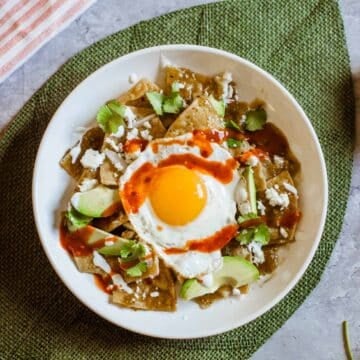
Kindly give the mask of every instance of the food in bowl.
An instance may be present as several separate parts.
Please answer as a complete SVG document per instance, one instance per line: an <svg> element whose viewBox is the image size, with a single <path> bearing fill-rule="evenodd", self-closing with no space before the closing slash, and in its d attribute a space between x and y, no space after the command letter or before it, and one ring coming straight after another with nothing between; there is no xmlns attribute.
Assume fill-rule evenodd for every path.
<svg viewBox="0 0 360 360"><path fill-rule="evenodd" d="M260 276L273 273L278 265L278 249L294 241L296 228L300 215L298 204L299 195L295 183L300 166L290 149L285 136L276 126L267 121L266 104L257 99L249 103L242 102L229 71L210 77L182 68L168 66L164 68L165 82L163 87L143 78L119 98L109 101L98 110L97 125L85 131L78 143L65 154L60 164L78 182L64 214L60 232L61 245L69 252L80 272L94 273L97 285L109 294L112 303L128 308L146 310L175 311L178 296L186 300L194 300L204 309L217 299L249 292L249 285L258 281Z"/></svg>

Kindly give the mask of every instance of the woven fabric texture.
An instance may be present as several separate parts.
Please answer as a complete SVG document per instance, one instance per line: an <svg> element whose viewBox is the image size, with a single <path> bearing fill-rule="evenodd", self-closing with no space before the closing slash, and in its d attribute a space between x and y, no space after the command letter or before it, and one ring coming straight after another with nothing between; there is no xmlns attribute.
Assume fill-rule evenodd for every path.
<svg viewBox="0 0 360 360"><path fill-rule="evenodd" d="M353 101L351 77L342 21L336 2L331 0L308 0L300 1L278 0L235 0L206 5L176 12L139 24L108 37L81 52L63 66L31 99L13 120L0 142L0 187L1 191L0 228L0 359L7 359L180 359L241 359L250 357L293 313L319 281L341 229L349 189L352 165ZM156 339L134 334L110 324L93 313L80 303L61 282L50 266L40 245L33 219L31 199L32 170L37 149L44 130L55 111L72 89L83 79L104 64L122 55L144 47L173 43L185 43L205 45L226 50L248 59L268 71L283 83L299 102L308 115L319 137L326 159L330 189L329 208L325 231L318 250L304 277L286 298L260 318L242 327L224 334L203 339L180 341Z"/></svg>

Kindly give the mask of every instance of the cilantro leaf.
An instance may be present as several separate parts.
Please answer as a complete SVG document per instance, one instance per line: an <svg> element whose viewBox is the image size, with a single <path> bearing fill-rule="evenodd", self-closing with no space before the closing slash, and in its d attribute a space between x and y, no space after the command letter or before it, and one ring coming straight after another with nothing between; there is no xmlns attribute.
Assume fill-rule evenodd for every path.
<svg viewBox="0 0 360 360"><path fill-rule="evenodd" d="M240 242L241 245L246 245L252 242L254 234L254 229L250 228L249 229L245 229L241 231L240 232L236 237L236 240Z"/></svg>
<svg viewBox="0 0 360 360"><path fill-rule="evenodd" d="M112 245L103 247L98 250L99 253L104 255L121 257L123 260L130 261L134 260L141 257L145 255L145 247L141 244L131 240L120 238L121 241Z"/></svg>
<svg viewBox="0 0 360 360"><path fill-rule="evenodd" d="M237 220L238 223L240 224L249 220L254 219L258 217L257 214L253 213L247 213L249 214L239 216Z"/></svg>
<svg viewBox="0 0 360 360"><path fill-rule="evenodd" d="M260 224L254 231L254 242L258 243L262 245L267 245L270 240L270 235L269 228L264 224Z"/></svg>
<svg viewBox="0 0 360 360"><path fill-rule="evenodd" d="M267 119L267 115L266 111L262 108L260 108L253 110L249 110L246 114L245 127L248 131L252 131L261 130L263 127Z"/></svg>
<svg viewBox="0 0 360 360"><path fill-rule="evenodd" d="M229 148L236 148L242 145L242 140L238 140L233 138L228 138L227 140L227 144Z"/></svg>
<svg viewBox="0 0 360 360"><path fill-rule="evenodd" d="M225 104L224 100L218 100L213 97L213 95L210 95L208 99L209 99L209 101L216 111L219 116L224 117L225 115Z"/></svg>
<svg viewBox="0 0 360 360"><path fill-rule="evenodd" d="M146 262L139 262L138 264L126 270L127 275L134 277L138 277L142 275L143 273L147 271L147 266Z"/></svg>
<svg viewBox="0 0 360 360"><path fill-rule="evenodd" d="M175 114L179 112L183 107L183 99L179 93L173 93L169 96L164 98L163 107L163 111L166 113L170 113Z"/></svg>
<svg viewBox="0 0 360 360"><path fill-rule="evenodd" d="M232 120L230 120L226 122L225 125L226 128L235 129L233 130L241 131L241 129L239 125L234 121Z"/></svg>
<svg viewBox="0 0 360 360"><path fill-rule="evenodd" d="M96 118L97 122L104 132L109 133L116 133L120 126L124 126L124 120L123 118L126 110L126 106L121 104L116 100L111 100L106 104L101 107L98 112Z"/></svg>
<svg viewBox="0 0 360 360"><path fill-rule="evenodd" d="M147 98L149 101L154 110L157 115L163 115L163 111L162 106L164 99L164 95L158 92L147 92L146 94Z"/></svg>
<svg viewBox="0 0 360 360"><path fill-rule="evenodd" d="M67 221L67 225L68 229L72 232L80 229L84 227L89 224L92 220L92 218L82 214L78 212L72 207L66 212L65 217Z"/></svg>

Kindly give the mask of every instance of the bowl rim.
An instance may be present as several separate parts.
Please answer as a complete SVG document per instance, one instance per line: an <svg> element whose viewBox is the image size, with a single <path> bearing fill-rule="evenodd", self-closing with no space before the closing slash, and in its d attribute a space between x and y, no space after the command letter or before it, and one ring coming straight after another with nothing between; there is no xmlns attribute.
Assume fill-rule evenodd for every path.
<svg viewBox="0 0 360 360"><path fill-rule="evenodd" d="M202 338L219 334L238 328L256 319L267 312L276 305L292 290L302 277L309 266L319 245L324 228L327 214L328 204L328 183L326 167L323 153L318 138L312 125L305 112L285 86L273 76L258 66L248 60L229 52L215 48L205 46L186 44L171 44L167 45L160 45L141 49L121 56L102 66L88 76L77 85L66 97L57 109L51 118L42 137L37 153L34 165L32 181L32 201L34 218L36 227L42 247L52 267L65 285L78 300L99 316L116 325L136 333L157 338L176 339L187 339ZM44 150L45 141L52 125L53 120L57 115L62 107L66 105L69 100L88 80L104 71L118 61L131 60L131 58L147 54L156 51L160 53L163 51L175 51L193 51L218 55L243 64L261 75L274 84L291 103L299 113L310 133L320 160L321 170L320 168L323 194L323 201L321 205L322 211L320 219L320 223L310 250L306 259L297 273L284 289L275 296L271 301L255 312L239 321L233 326L219 326L215 329L206 329L199 335L193 336L166 334L166 336L150 333L152 332L132 327L131 324L120 324L111 317L111 314L99 311L93 306L92 301L81 295L81 291L75 288L72 283L65 278L52 255L45 244L46 240L42 233L39 218L39 209L38 199L36 193L36 187L39 169L39 162L40 155Z"/></svg>

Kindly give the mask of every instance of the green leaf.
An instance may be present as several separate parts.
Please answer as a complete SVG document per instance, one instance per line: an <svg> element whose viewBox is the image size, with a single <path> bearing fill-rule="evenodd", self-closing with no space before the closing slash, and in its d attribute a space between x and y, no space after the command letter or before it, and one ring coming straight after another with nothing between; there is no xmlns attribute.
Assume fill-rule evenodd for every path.
<svg viewBox="0 0 360 360"><path fill-rule="evenodd" d="M249 214L239 216L237 220L238 223L240 224L249 220L252 219L258 218L257 214L253 213L247 213Z"/></svg>
<svg viewBox="0 0 360 360"><path fill-rule="evenodd" d="M238 140L233 138L228 138L227 140L227 144L229 148L236 148L242 145L242 140Z"/></svg>
<svg viewBox="0 0 360 360"><path fill-rule="evenodd" d="M226 122L225 125L226 128L235 129L233 130L241 131L241 129L239 125L232 120L230 120Z"/></svg>
<svg viewBox="0 0 360 360"><path fill-rule="evenodd" d="M116 133L120 126L124 126L124 121L123 117L126 110L126 106L121 104L115 100L111 100L100 108L97 114L97 122L104 132L109 133Z"/></svg>
<svg viewBox="0 0 360 360"><path fill-rule="evenodd" d="M265 110L263 108L259 108L254 110L249 110L246 114L245 127L248 131L252 131L261 130L266 122L267 118L267 114Z"/></svg>
<svg viewBox="0 0 360 360"><path fill-rule="evenodd" d="M98 250L99 253L104 255L121 257L123 260L130 261L134 260L141 257L145 255L145 248L143 245L132 240L128 240L123 238L120 238L121 241L112 245L103 247Z"/></svg>
<svg viewBox="0 0 360 360"><path fill-rule="evenodd" d="M147 271L147 266L146 262L139 262L138 264L126 270L126 273L130 276L134 277L138 277L142 275L143 273Z"/></svg>
<svg viewBox="0 0 360 360"><path fill-rule="evenodd" d="M259 226L255 228L254 233L254 242L256 242L262 245L267 245L270 240L270 235L269 228L264 224L260 224Z"/></svg>
<svg viewBox="0 0 360 360"><path fill-rule="evenodd" d="M169 113L176 114L183 108L183 99L179 93L172 93L169 97L165 97L164 99L163 106L163 110L165 113Z"/></svg>
<svg viewBox="0 0 360 360"><path fill-rule="evenodd" d="M225 104L224 100L218 100L213 97L213 95L210 95L209 98L209 100L212 105L216 111L219 116L224 117L225 115Z"/></svg>
<svg viewBox="0 0 360 360"><path fill-rule="evenodd" d="M236 237L236 240L240 242L240 244L245 245L246 245L252 242L254 235L254 229L250 228L242 230Z"/></svg>
<svg viewBox="0 0 360 360"><path fill-rule="evenodd" d="M147 92L146 95L156 114L159 115L163 115L163 111L162 107L164 99L164 95L160 93L156 92Z"/></svg>
<svg viewBox="0 0 360 360"><path fill-rule="evenodd" d="M67 221L67 225L68 229L72 232L80 229L84 227L89 224L92 220L93 218L89 217L78 212L72 207L66 212L65 216Z"/></svg>

